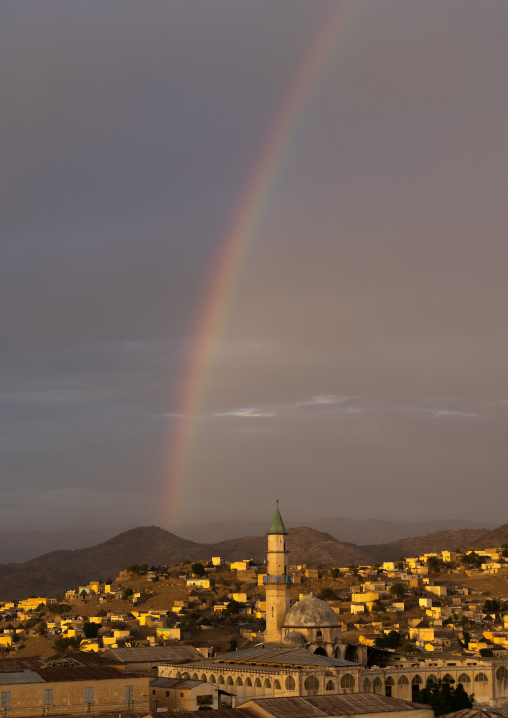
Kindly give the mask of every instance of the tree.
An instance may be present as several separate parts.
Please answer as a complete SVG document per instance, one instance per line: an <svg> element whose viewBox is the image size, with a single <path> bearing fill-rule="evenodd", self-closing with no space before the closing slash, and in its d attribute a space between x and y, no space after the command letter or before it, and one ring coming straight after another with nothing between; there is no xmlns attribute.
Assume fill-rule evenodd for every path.
<svg viewBox="0 0 508 718"><path fill-rule="evenodd" d="M471 640L471 637L468 631L463 631L462 638L463 639L458 641L461 646L467 649L468 645Z"/></svg>
<svg viewBox="0 0 508 718"><path fill-rule="evenodd" d="M440 572L440 562L437 556L430 556L427 561L427 565L431 573L436 574Z"/></svg>
<svg viewBox="0 0 508 718"><path fill-rule="evenodd" d="M47 607L49 612L53 614L56 614L61 615L66 613L71 610L71 606L67 604L62 603L60 604L51 604Z"/></svg>
<svg viewBox="0 0 508 718"><path fill-rule="evenodd" d="M97 638L100 628L100 624L96 623L85 622L83 625L83 630L84 634L87 639L93 639Z"/></svg>
<svg viewBox="0 0 508 718"><path fill-rule="evenodd" d="M75 637L69 637L65 639L67 643L67 650L80 650L80 649L85 642L83 639L77 636L73 636Z"/></svg>
<svg viewBox="0 0 508 718"><path fill-rule="evenodd" d="M377 647L384 648L390 648L394 649L398 648L401 644L402 640L401 634L394 630L376 639L375 644Z"/></svg>
<svg viewBox="0 0 508 718"><path fill-rule="evenodd" d="M61 653L64 652L68 650L68 646L67 639L62 637L58 637L53 643L52 647L57 653Z"/></svg>
<svg viewBox="0 0 508 718"><path fill-rule="evenodd" d="M479 564L480 560L476 553L473 551L468 554L465 554L461 556L460 560L463 564L471 566L476 566Z"/></svg>
<svg viewBox="0 0 508 718"><path fill-rule="evenodd" d="M489 613L493 613L497 612L501 610L501 606L499 601L496 599L487 599L484 604L483 608L483 612Z"/></svg>
<svg viewBox="0 0 508 718"><path fill-rule="evenodd" d="M427 680L427 684L423 690L419 691L418 702L432 707L436 716L438 716L472 707L474 700L474 694L469 696L460 682L455 689L453 685L454 681L438 679L437 682Z"/></svg>
<svg viewBox="0 0 508 718"><path fill-rule="evenodd" d="M234 615L239 614L240 611L243 606L243 603L241 603L235 600L231 600L227 605L226 609L223 611L223 615Z"/></svg>
<svg viewBox="0 0 508 718"><path fill-rule="evenodd" d="M395 597L399 598L404 594L405 590L404 585L400 583L396 583L391 586L389 590L391 594Z"/></svg>
<svg viewBox="0 0 508 718"><path fill-rule="evenodd" d="M403 559L399 559L396 565L397 570L402 571L404 568L404 561Z"/></svg>
<svg viewBox="0 0 508 718"><path fill-rule="evenodd" d="M322 600L333 600L337 598L335 593L333 589L329 587L323 587L320 592L318 597Z"/></svg>
<svg viewBox="0 0 508 718"><path fill-rule="evenodd" d="M27 630L33 627L39 623L40 619L38 617L35 617L31 618L26 622L24 626L25 630Z"/></svg>
<svg viewBox="0 0 508 718"><path fill-rule="evenodd" d="M122 600L128 600L129 597L133 595L133 593L134 593L132 588L126 588L122 594Z"/></svg>
<svg viewBox="0 0 508 718"><path fill-rule="evenodd" d="M411 643L406 643L401 646L400 651L404 653L418 653L422 652L420 650L415 644Z"/></svg>
<svg viewBox="0 0 508 718"><path fill-rule="evenodd" d="M201 577L205 575L206 573L205 567L200 563L193 563L191 567L192 571L192 573L196 575Z"/></svg>
<svg viewBox="0 0 508 718"><path fill-rule="evenodd" d="M330 570L330 574L333 579L335 579L339 576L339 572L340 573L338 568L333 568Z"/></svg>
<svg viewBox="0 0 508 718"><path fill-rule="evenodd" d="M238 647L238 644L235 638L232 638L229 645L229 650L232 651L236 651Z"/></svg>
<svg viewBox="0 0 508 718"><path fill-rule="evenodd" d="M494 657L494 653L493 653L492 649L488 648L483 648L481 649L480 650L480 655L483 657Z"/></svg>

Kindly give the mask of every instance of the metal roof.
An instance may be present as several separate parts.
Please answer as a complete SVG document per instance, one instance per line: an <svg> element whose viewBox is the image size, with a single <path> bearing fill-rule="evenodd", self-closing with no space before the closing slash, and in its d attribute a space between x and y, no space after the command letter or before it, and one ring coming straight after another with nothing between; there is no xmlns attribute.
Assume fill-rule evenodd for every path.
<svg viewBox="0 0 508 718"><path fill-rule="evenodd" d="M92 667L79 666L81 667L42 668L36 670L45 683L77 681L90 681L118 679L130 679L143 677L139 674L130 672L108 666Z"/></svg>
<svg viewBox="0 0 508 718"><path fill-rule="evenodd" d="M359 664L344 660L326 656L316 655L304 648L287 646L282 647L277 644L262 645L249 648L220 656L215 660L218 662L271 665L334 667L350 667L359 668Z"/></svg>
<svg viewBox="0 0 508 718"><path fill-rule="evenodd" d="M288 535L282 519L278 506L278 501L277 503L276 509L272 520L268 534L279 534Z"/></svg>
<svg viewBox="0 0 508 718"><path fill-rule="evenodd" d="M495 711L486 710L482 709L464 709L444 715L442 718L499 718L501 714Z"/></svg>
<svg viewBox="0 0 508 718"><path fill-rule="evenodd" d="M250 709L242 707L236 707L238 708L219 709L213 711L213 718L260 718L260 715L256 712ZM203 711L175 711L177 712L171 711L171 718L203 718Z"/></svg>
<svg viewBox="0 0 508 718"><path fill-rule="evenodd" d="M188 690L196 686L205 684L201 681L191 680L184 680L175 678L159 677L150 681L150 687L167 688L176 688L184 690ZM212 689L218 690L219 689L211 684L206 684Z"/></svg>
<svg viewBox="0 0 508 718"><path fill-rule="evenodd" d="M102 667L110 665L111 661L108 661L92 653L77 651L74 651L50 657L11 657L0 659L0 674L21 672L29 670L38 672L42 668L53 668L84 667Z"/></svg>
<svg viewBox="0 0 508 718"><path fill-rule="evenodd" d="M258 705L264 714L268 713L275 718L321 718L327 716L354 715L358 714L418 710L425 707L419 704L375 694L354 693L342 695L318 696L256 699L247 702L246 706L255 710Z"/></svg>
<svg viewBox="0 0 508 718"><path fill-rule="evenodd" d="M176 663L200 660L203 656L197 649L189 645L184 646L172 646L160 647L160 646L132 648L120 648L110 649L104 653L104 657L115 659L119 662L123 663L142 662L174 662Z"/></svg>
<svg viewBox="0 0 508 718"><path fill-rule="evenodd" d="M0 685L28 684L29 683L43 683L44 681L35 671L25 670L24 671L8 673L4 672L0 674Z"/></svg>

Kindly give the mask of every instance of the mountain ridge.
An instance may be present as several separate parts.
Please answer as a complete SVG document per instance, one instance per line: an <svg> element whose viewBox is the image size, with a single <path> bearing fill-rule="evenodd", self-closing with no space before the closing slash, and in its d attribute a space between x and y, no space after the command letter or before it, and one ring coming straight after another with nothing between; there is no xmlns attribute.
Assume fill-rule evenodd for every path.
<svg viewBox="0 0 508 718"><path fill-rule="evenodd" d="M0 600L11 600L26 597L32 593L53 596L94 579L114 578L126 565L137 563L176 565L186 561L210 560L213 555L219 555L229 561L249 558L261 564L266 559L266 535L250 536L209 544L190 541L156 526L145 526L127 530L99 544L81 549L52 551L25 562L0 564ZM402 556L408 556L447 549L483 548L508 542L508 523L493 529L471 529L437 532L420 537L413 537L385 544L361 545L339 541L332 535L308 526L289 528L290 560L292 564L306 563L310 566L342 567L354 564L373 564L387 560L395 560Z"/></svg>

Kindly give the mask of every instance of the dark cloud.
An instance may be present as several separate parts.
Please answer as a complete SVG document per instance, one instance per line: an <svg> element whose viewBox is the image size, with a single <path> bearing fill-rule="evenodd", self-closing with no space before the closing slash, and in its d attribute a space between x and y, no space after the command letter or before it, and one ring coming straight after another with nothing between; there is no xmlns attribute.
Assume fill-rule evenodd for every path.
<svg viewBox="0 0 508 718"><path fill-rule="evenodd" d="M441 516L493 519L490 496L505 496L506 437L506 209L508 100L505 91L507 6L494 0L434 0L409 6L405 0L386 0L381 4L361 3L342 33L316 91L295 120L297 130L280 163L265 217L240 274L199 418L179 522L221 517L248 504L252 516L262 516L277 492L288 515ZM3 524L8 527L73 525L67 518L78 505L100 525L166 521L167 475L182 388L196 345L195 331L222 240L279 111L289 83L333 3L328 0L173 2L121 0L6 0L0 5L1 188L0 304ZM471 490L481 481L483 501Z"/></svg>

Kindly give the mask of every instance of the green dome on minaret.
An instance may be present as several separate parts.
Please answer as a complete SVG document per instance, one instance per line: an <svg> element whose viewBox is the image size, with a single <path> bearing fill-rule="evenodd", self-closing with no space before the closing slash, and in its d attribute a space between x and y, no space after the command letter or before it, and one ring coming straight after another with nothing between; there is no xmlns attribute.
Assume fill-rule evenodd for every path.
<svg viewBox="0 0 508 718"><path fill-rule="evenodd" d="M287 531L284 525L278 506L278 500L276 508L268 533L269 534L280 534L287 535Z"/></svg>

